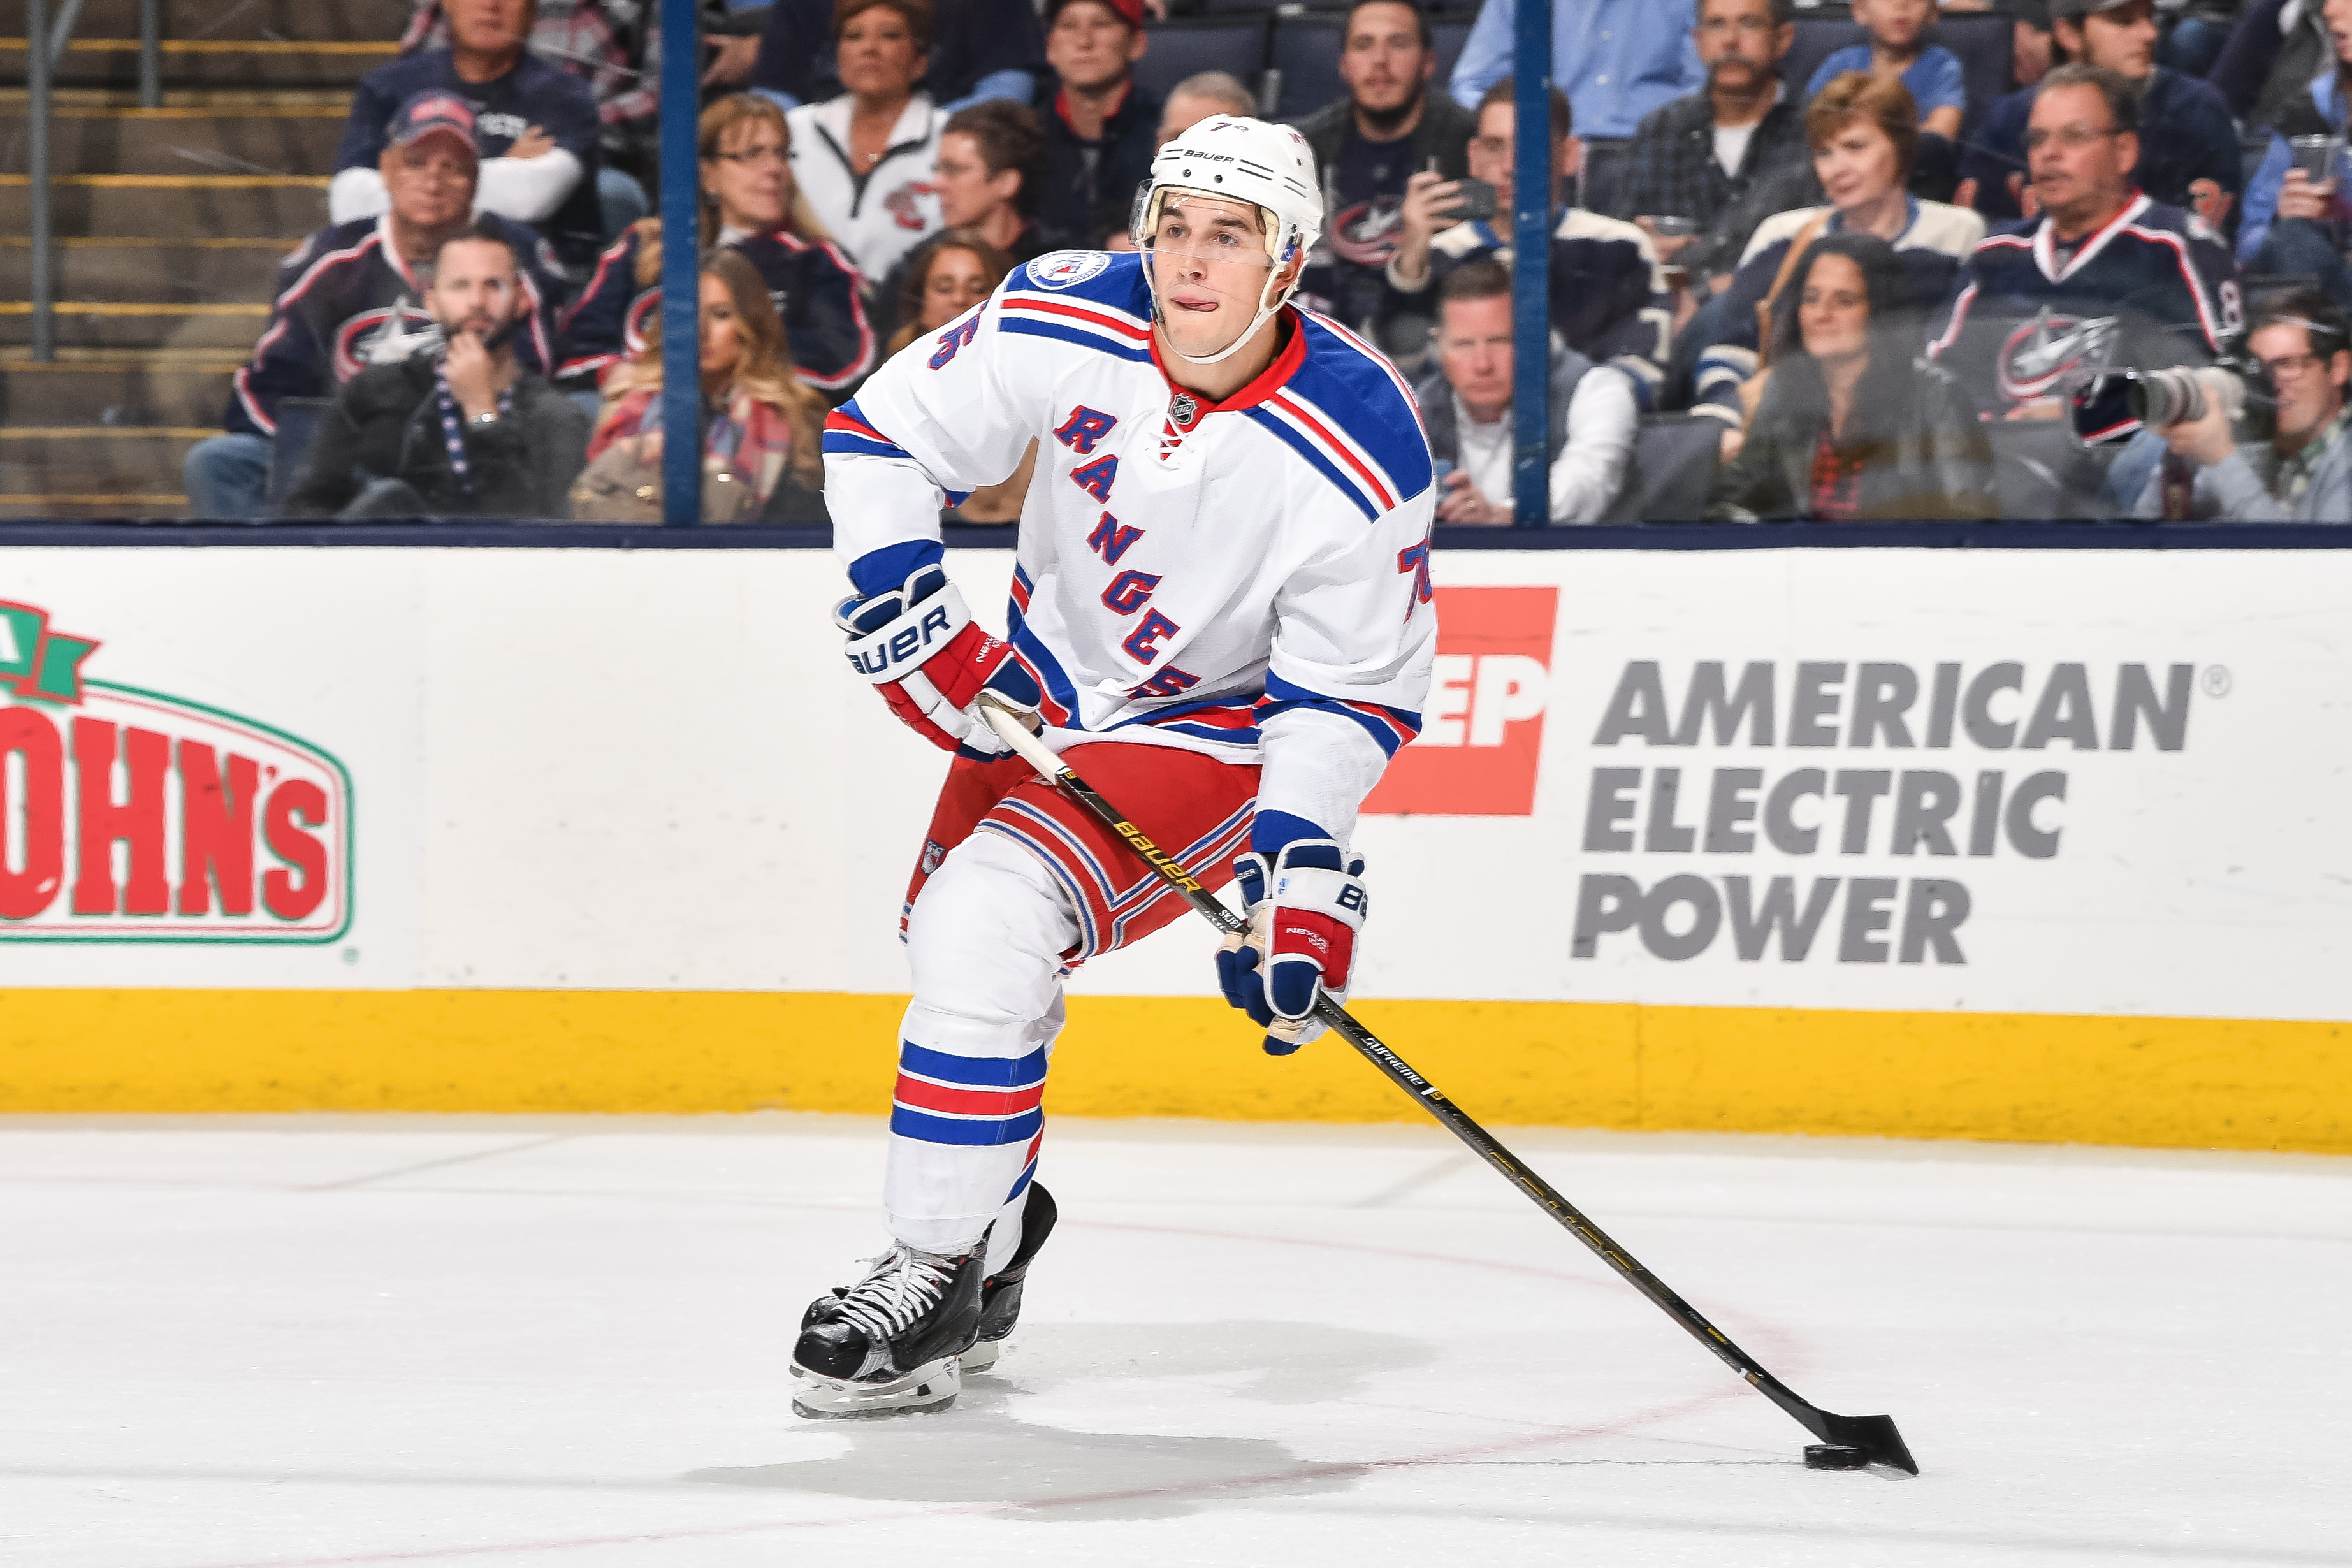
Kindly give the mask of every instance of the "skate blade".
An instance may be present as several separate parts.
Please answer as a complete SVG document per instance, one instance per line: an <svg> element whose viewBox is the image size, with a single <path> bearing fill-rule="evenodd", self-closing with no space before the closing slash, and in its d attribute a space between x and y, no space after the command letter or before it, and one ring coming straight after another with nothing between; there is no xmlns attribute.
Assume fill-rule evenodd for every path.
<svg viewBox="0 0 2352 1568"><path fill-rule="evenodd" d="M1006 1342L1001 1340L981 1340L961 1356L961 1371L967 1374L989 1372L996 1363Z"/></svg>
<svg viewBox="0 0 2352 1568"><path fill-rule="evenodd" d="M961 1390L961 1357L951 1356L929 1363L900 1378L882 1383L862 1383L826 1377L794 1364L791 1370L797 1385L793 1401L793 1412L804 1418L823 1420L867 1419L938 1411L952 1405Z"/></svg>

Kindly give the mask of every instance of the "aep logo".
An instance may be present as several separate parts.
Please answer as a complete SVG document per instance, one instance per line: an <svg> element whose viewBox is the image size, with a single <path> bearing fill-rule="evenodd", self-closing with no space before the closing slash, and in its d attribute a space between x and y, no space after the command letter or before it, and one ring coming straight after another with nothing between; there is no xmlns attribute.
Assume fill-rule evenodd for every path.
<svg viewBox="0 0 2352 1568"><path fill-rule="evenodd" d="M1557 587L1440 587L1435 597L1439 628L1433 678L1420 736L1396 756L1362 809L1376 814L1528 816L1533 812L1559 591Z"/></svg>
<svg viewBox="0 0 2352 1568"><path fill-rule="evenodd" d="M332 942L352 922L352 784L343 765L324 750L261 722L180 698L83 676L80 667L100 644L51 630L45 610L0 601L0 942Z"/></svg>

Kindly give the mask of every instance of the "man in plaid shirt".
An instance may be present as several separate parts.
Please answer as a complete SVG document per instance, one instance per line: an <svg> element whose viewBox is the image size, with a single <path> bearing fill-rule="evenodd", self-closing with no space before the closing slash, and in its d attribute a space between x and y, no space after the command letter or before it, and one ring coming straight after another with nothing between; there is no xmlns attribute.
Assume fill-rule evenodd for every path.
<svg viewBox="0 0 2352 1568"><path fill-rule="evenodd" d="M1816 201L1801 99L1785 91L1777 67L1794 40L1790 0L1701 0L1696 30L1699 56L1708 73L1706 89L1670 102L1643 118L1633 139L1616 210L1653 232L1660 261L1685 266L1695 277L1730 274L1756 224L1775 212ZM1657 219L1681 218L1697 225L1696 233L1657 235Z"/></svg>
<svg viewBox="0 0 2352 1568"><path fill-rule="evenodd" d="M531 52L589 84L602 125L597 191L607 240L651 211L643 185L625 170L656 145L661 35L651 7L638 0L537 0L529 47ZM400 42L401 56L448 46L449 36L445 0L420 0Z"/></svg>

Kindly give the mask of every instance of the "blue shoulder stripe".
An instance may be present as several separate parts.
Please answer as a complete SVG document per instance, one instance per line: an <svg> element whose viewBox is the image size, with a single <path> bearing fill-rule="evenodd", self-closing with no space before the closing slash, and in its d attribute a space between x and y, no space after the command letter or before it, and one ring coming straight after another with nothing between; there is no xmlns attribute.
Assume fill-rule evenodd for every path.
<svg viewBox="0 0 2352 1568"><path fill-rule="evenodd" d="M1286 384L1322 410L1387 473L1400 501L1418 496L1433 482L1432 459L1418 414L1391 367L1318 318L1305 316L1309 348L1305 362Z"/></svg>
<svg viewBox="0 0 2352 1568"><path fill-rule="evenodd" d="M1377 521L1381 512L1358 481L1344 474L1303 435L1260 405L1243 410L1246 416L1280 439L1328 480L1363 513L1368 522Z"/></svg>

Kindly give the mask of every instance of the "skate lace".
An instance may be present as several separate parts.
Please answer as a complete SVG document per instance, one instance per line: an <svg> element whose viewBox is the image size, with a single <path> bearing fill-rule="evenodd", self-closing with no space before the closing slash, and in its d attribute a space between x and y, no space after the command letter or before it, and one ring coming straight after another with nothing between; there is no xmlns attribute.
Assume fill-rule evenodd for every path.
<svg viewBox="0 0 2352 1568"><path fill-rule="evenodd" d="M841 1299L836 1310L877 1342L896 1337L945 1297L952 1279L952 1261L917 1251L902 1245L872 1260L873 1269Z"/></svg>

